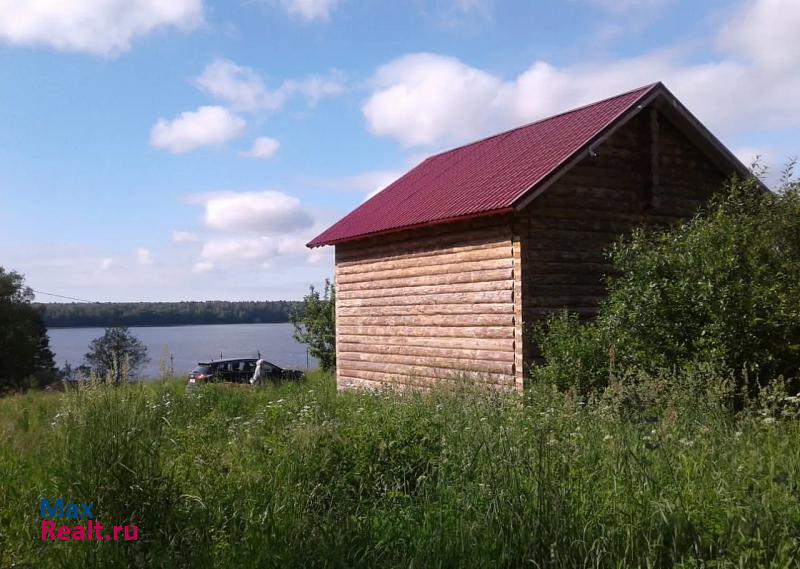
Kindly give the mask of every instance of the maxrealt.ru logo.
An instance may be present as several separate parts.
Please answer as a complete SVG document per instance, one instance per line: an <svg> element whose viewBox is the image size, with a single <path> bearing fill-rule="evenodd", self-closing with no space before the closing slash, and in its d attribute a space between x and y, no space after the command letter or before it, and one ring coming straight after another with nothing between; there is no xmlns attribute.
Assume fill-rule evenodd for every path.
<svg viewBox="0 0 800 569"><path fill-rule="evenodd" d="M51 503L48 499L40 499L41 535L41 540L80 541L118 541L122 539L129 541L138 541L138 525L105 527L94 519L93 503L76 503L66 502L62 497ZM62 524L56 523L57 518ZM108 529L108 533L103 532Z"/></svg>

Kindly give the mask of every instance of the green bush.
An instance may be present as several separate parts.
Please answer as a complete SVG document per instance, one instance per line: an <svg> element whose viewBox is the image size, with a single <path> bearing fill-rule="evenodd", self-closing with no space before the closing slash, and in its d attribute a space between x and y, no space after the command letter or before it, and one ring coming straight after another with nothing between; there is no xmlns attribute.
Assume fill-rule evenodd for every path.
<svg viewBox="0 0 800 569"><path fill-rule="evenodd" d="M640 230L615 245L609 255L618 273L609 282L609 298L601 305L597 319L584 325L564 315L554 316L538 336L546 363L534 370L534 377L564 386L573 386L583 390L603 385L616 374L711 367L721 376L734 375L740 391L747 389L751 395L762 385L777 377L798 378L800 367L800 184L785 182L778 193L761 192L754 180L732 180L725 191L694 218L674 228L661 232Z"/></svg>

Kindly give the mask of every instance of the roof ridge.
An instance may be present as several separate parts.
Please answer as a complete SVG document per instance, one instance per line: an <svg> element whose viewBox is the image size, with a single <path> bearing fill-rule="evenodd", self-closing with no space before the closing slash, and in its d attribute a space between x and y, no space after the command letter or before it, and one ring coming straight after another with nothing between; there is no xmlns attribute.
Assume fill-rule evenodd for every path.
<svg viewBox="0 0 800 569"><path fill-rule="evenodd" d="M621 98L629 95L638 91L643 91L644 94L652 90L658 86L662 85L661 80L653 83L645 85L608 97L604 99L592 102L529 122L492 135L488 135L484 137L428 156L423 162L427 161L433 158L440 156L497 138L505 136L522 129L572 113L605 103L614 99Z"/></svg>

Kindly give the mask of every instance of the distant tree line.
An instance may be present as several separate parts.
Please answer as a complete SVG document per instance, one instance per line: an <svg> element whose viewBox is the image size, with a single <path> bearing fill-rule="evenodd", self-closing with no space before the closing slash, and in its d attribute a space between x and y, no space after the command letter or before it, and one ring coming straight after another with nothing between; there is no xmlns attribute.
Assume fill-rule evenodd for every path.
<svg viewBox="0 0 800 569"><path fill-rule="evenodd" d="M156 326L249 323L275 323L288 322L290 314L302 309L302 301L233 301L106 303L33 303L47 327L105 327L128 326Z"/></svg>

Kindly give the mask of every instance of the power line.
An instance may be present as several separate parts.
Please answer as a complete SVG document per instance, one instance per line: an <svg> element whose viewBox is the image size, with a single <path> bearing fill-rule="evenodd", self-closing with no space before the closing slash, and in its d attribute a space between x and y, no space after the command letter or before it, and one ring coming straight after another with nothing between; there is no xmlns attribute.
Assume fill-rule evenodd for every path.
<svg viewBox="0 0 800 569"><path fill-rule="evenodd" d="M99 302L67 296L58 294L41 291L30 289L35 293L59 298L71 300L80 302L91 303L99 303Z"/></svg>

